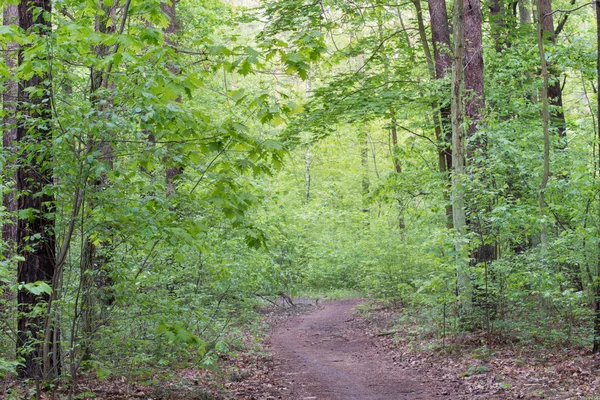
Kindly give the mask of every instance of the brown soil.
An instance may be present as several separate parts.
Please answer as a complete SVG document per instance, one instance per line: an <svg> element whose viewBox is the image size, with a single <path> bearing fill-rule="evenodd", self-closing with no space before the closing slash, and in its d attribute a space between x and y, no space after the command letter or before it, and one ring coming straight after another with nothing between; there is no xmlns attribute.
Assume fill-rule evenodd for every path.
<svg viewBox="0 0 600 400"><path fill-rule="evenodd" d="M378 338L368 334L368 329L364 320L355 316L354 307L361 302L354 299L326 302L318 309L308 314L293 317L275 328L271 337L271 350L273 354L275 380L283 387L284 394L280 398L292 400L311 399L352 400L455 399L477 398L472 395L464 396L460 381L451 382L431 379L396 362Z"/></svg>

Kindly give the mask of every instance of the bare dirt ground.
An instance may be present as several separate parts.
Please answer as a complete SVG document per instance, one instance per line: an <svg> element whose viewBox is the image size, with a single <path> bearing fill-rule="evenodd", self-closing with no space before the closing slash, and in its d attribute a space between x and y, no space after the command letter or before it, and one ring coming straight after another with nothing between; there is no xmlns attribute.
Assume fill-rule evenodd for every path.
<svg viewBox="0 0 600 400"><path fill-rule="evenodd" d="M367 333L365 321L355 315L354 307L361 302L355 299L325 302L321 307L310 313L293 317L275 327L272 333L270 348L273 354L275 380L282 384L285 392L280 398L292 400L309 399L353 400L456 399L477 398L477 396L465 394L460 381L443 379L435 380L420 374L418 370L408 369L396 362L390 352L386 350L381 341ZM489 395L484 398L493 398Z"/></svg>

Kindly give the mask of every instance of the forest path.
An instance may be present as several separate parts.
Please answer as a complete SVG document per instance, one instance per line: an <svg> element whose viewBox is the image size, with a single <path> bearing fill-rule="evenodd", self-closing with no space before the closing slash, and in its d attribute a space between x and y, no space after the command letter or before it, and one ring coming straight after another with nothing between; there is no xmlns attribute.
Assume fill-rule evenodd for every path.
<svg viewBox="0 0 600 400"><path fill-rule="evenodd" d="M458 393L458 386L450 387L448 382L433 382L414 371L403 369L395 363L376 337L367 334L365 322L356 314L354 309L361 301L356 299L325 302L321 307L310 313L293 317L275 328L271 337L271 347L275 369L275 376L290 392L284 398L290 400L352 400L456 399L467 398Z"/></svg>

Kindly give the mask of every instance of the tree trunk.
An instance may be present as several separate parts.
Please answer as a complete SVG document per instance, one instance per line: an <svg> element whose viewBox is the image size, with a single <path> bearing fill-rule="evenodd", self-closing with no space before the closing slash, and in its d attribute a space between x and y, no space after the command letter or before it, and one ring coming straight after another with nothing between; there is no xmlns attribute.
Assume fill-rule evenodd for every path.
<svg viewBox="0 0 600 400"><path fill-rule="evenodd" d="M467 163L475 170L481 166L481 158L485 157L486 149L486 140L478 134L485 106L483 53L482 40L482 17L480 0L465 0L465 56L464 61L466 101L465 108L465 114L468 120L467 135L468 142L467 149ZM482 205L473 200L470 205L471 213L470 230L477 233L477 237L485 239L491 233L480 213L490 208L488 204ZM486 244L482 241L472 254L474 264L493 260L495 256L495 244Z"/></svg>
<svg viewBox="0 0 600 400"><path fill-rule="evenodd" d="M402 167L398 155L398 144L397 127L397 123L395 117L393 117L391 123L392 124L390 130L392 141L392 153L395 173L400 174L402 171ZM403 206L398 199L399 205L398 226L401 233L406 229L405 220L403 210Z"/></svg>
<svg viewBox="0 0 600 400"><path fill-rule="evenodd" d="M312 155L310 145L307 144L304 157L304 163L305 171L304 169L305 189L305 200L307 204L310 202L311 194L311 177Z"/></svg>
<svg viewBox="0 0 600 400"><path fill-rule="evenodd" d="M304 164L305 194L305 200L307 204L310 202L311 194L311 170L313 157L312 159L312 153L310 147L310 143L307 143L304 158ZM309 77L307 77L306 82L306 93L307 99L310 95L311 91L311 81Z"/></svg>
<svg viewBox="0 0 600 400"><path fill-rule="evenodd" d="M361 148L360 151L360 155L362 170L362 180L361 184L362 192L362 211L365 213L369 213L370 209L369 210L370 203L369 205L370 182L369 176L368 155L368 148L367 135L361 132L359 135L359 140Z"/></svg>
<svg viewBox="0 0 600 400"><path fill-rule="evenodd" d="M466 95L465 114L468 120L467 137L470 143L467 148L467 157L470 161L473 160L476 153L485 151L485 143L483 139L476 136L478 131L478 126L481 121L485 103L484 98L484 77L482 43L482 18L480 0L464 0L464 33L465 41L464 82Z"/></svg>
<svg viewBox="0 0 600 400"><path fill-rule="evenodd" d="M494 47L496 52L499 53L503 50L504 46L503 40L504 22L503 9L503 5L500 0L492 0L490 6L490 20L491 30L492 36L494 40Z"/></svg>
<svg viewBox="0 0 600 400"><path fill-rule="evenodd" d="M456 259L457 277L457 294L460 300L462 310L466 313L470 312L472 300L470 279L467 273L467 266L463 258L465 241L466 225L464 190L463 183L465 171L465 154L463 120L463 65L465 50L464 17L465 17L463 1L456 1L454 7L453 25L454 53L452 73L452 101L451 105L452 127L452 153L453 163L452 186L453 212L453 221L457 236L455 247L458 255Z"/></svg>
<svg viewBox="0 0 600 400"><path fill-rule="evenodd" d="M562 90L560 80L560 73L555 65L548 65L549 83L547 90L547 96L550 104L553 108L551 118L551 125L555 128L557 133L560 138L566 138L566 122L563 107ZM551 0L542 0L538 2L538 24L541 20L541 26L543 30L543 39L553 44L556 42L556 35L554 30L554 26L552 13ZM565 147L564 144L560 146Z"/></svg>
<svg viewBox="0 0 600 400"><path fill-rule="evenodd" d="M596 273L595 279L592 283L592 288L594 300L594 309L595 313L594 318L594 324L593 353L597 353L600 352L600 240L598 246ZM600 0L596 0L595 5L596 16L597 38L597 83L596 87L600 89ZM597 96L597 115L596 122L598 125L597 130L597 153L598 161L597 168L600 168L600 96ZM598 210L600 220L600 197L599 199ZM598 225L600 228L600 223Z"/></svg>
<svg viewBox="0 0 600 400"><path fill-rule="evenodd" d="M544 42L544 37L547 33L547 27L543 22L545 14L544 4L548 0L538 0L538 47L540 59L543 81L543 87L541 91L542 109L543 139L544 144L543 157L543 173L541 182L539 186L538 195L539 208L540 212L540 217L542 221L541 226L541 243L542 247L546 247L547 243L547 231L545 219L545 192L550 173L549 157L550 149L549 126L549 73L545 57Z"/></svg>
<svg viewBox="0 0 600 400"><path fill-rule="evenodd" d="M161 8L166 15L169 21L169 25L164 29L167 39L167 43L173 45L172 35L173 37L178 31L178 25L176 15L176 1L172 1L168 2L161 2ZM177 178L183 171L182 165L170 165L173 160L167 160L166 177L166 196L170 197L176 193L176 184L175 182ZM172 62L170 67L172 74L179 74L179 68ZM178 97L176 101L181 104L181 97Z"/></svg>
<svg viewBox="0 0 600 400"><path fill-rule="evenodd" d="M18 111L21 116L17 124L17 140L21 148L20 160L16 175L16 189L19 194L17 205L19 211L30 210L29 217L19 219L17 225L17 252L24 257L19 263L17 277L19 283L26 284L40 281L50 283L54 277L56 265L55 252L54 222L50 214L53 210L54 197L49 192L52 182L51 154L52 132L51 95L47 72L19 82L18 99ZM44 317L32 314L32 310L42 302L48 301L48 294L37 296L22 287L18 292L18 325L17 350L25 361L18 371L22 377L44 379L52 378L43 374L53 364L52 359L58 354L50 354L44 358L41 343L44 339ZM51 5L49 0L22 0L18 6L20 28L29 33L36 32L40 35L48 35L51 30L50 14ZM37 56L42 64L47 63L46 54L41 54ZM24 48L19 53L19 64L24 63ZM39 89L42 95L31 95L31 89ZM55 337L52 329L49 336Z"/></svg>
<svg viewBox="0 0 600 400"><path fill-rule="evenodd" d="M452 67L452 58L450 48L450 39L448 17L445 0L428 0L430 19L432 34L434 73L430 72L435 79L443 80ZM452 151L451 147L452 139L451 116L451 108L450 104L445 104L440 107L436 103L434 119L439 118L439 133L437 132L440 148L438 152L440 171L448 174L448 188L452 186L450 174L452 167ZM444 198L447 202L446 210L447 226L450 230L453 226L453 217L452 204L447 193ZM422 40L427 43L426 36ZM426 33L423 28L422 36ZM429 54L428 61L432 58ZM421 27L419 27L420 32L422 31ZM439 116L437 111L439 107Z"/></svg>
<svg viewBox="0 0 600 400"><path fill-rule="evenodd" d="M103 319L99 311L105 309L107 304L103 304L107 297L102 292L109 284L102 278L106 276L105 267L107 260L99 254L97 246L91 238L87 237L81 250L80 265L81 277L80 281L82 298L81 305L81 331L83 339L82 354L83 359L90 359L92 355L92 349L93 337ZM110 101L100 103L101 97L100 90L104 83L108 89L111 85L108 81L104 82L105 70L92 68L90 75L90 98L97 118L101 120L107 118L107 113L112 106ZM115 7L106 7L102 2L99 6L103 13L96 17L95 30L103 34L114 34L116 28ZM91 137L92 147L100 152L102 161L108 164L112 169L114 156L112 145L110 141L111 132L106 132L103 137ZM103 174L90 183L90 188L96 191L107 183L107 174ZM109 46L101 44L94 49L97 58L102 59L109 55ZM92 211L96 206L91 201L87 208ZM122 18L128 18L125 14Z"/></svg>
<svg viewBox="0 0 600 400"><path fill-rule="evenodd" d="M525 26L531 23L531 13L529 8L530 6L530 1L528 0L519 0L518 4L519 14L519 21L521 25L521 26Z"/></svg>
<svg viewBox="0 0 600 400"><path fill-rule="evenodd" d="M3 110L5 114L4 120L3 139L3 144L4 150L9 161L5 167L5 172L4 181L7 186L13 186L16 180L16 176L13 169L14 165L10 161L15 154L14 146L17 139L16 114L18 90L18 83L16 79L8 79L5 84L5 90L3 94ZM17 221L15 215L17 208L17 203L15 199L14 187L11 187L10 191L4 194L3 202L6 212L9 217L9 221L4 221L2 229L2 237L5 248L5 254L6 258L10 258L13 253L17 238ZM17 61L18 44L14 42L9 42L6 49L4 61L9 70L14 73ZM18 25L18 8L16 5L8 4L4 7L3 18L3 25L8 26L14 24Z"/></svg>

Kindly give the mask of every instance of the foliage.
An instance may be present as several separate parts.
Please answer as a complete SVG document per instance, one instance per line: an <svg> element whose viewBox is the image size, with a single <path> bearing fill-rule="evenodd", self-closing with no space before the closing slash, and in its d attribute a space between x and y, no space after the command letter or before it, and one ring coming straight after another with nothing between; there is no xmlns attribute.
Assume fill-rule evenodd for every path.
<svg viewBox="0 0 600 400"><path fill-rule="evenodd" d="M12 181L19 168L42 161L53 177L40 191L53 199L46 215L38 209L1 210L3 224L47 218L56 241L57 273L47 281L17 282L17 263L23 269L23 253L35 249L44 231L26 238L16 251L4 240L0 265L1 299L0 376L15 372L28 352L15 353L13 339L18 320L28 317L46 321L60 334L63 368L59 378L76 380L80 367L104 378L191 365L213 368L255 317L254 308L261 296L306 293L363 293L415 309L437 337L480 330L491 340L547 345L590 346L593 340L593 306L598 303L600 222L595 93L595 33L586 22L593 16L588 7L572 11L556 43L547 43L547 58L562 83L567 127L566 140L553 126L551 176L545 192L547 214L539 215L538 190L543 171L539 92L542 88L534 27L511 16L499 28L485 9L484 45L486 105L478 128L468 144L486 143L470 157L466 179L467 217L471 228L464 254L455 250L456 232L447 226L447 209L451 202L448 171L439 165L440 152L448 148L448 128L443 113L450 105L449 76L437 80L428 62L429 31L418 37L419 17L412 3L274 0L253 8L215 0L167 2L157 0L86 2L66 0L53 3L51 35L4 25L0 41L4 49L15 43L22 49L18 67L10 69L11 52L4 51L0 72L1 83L43 77L43 83L27 88L30 98L50 101L51 117L38 113L43 106L21 99L14 119L6 106L2 113L5 136L14 127L29 127L27 137L2 151L2 193L20 195ZM457 267L463 260L472 288L473 309L466 313L457 294ZM26 311L17 308L16 293L33 295L36 306ZM473 254L485 245L495 248L495 259L477 262ZM540 225L548 226L549 243L541 246ZM497 49L496 27L509 45ZM49 339L42 334L29 344L33 349ZM171 22L167 7L175 6L177 18ZM562 0L554 8L568 8ZM36 131L51 132L50 139Z"/></svg>

